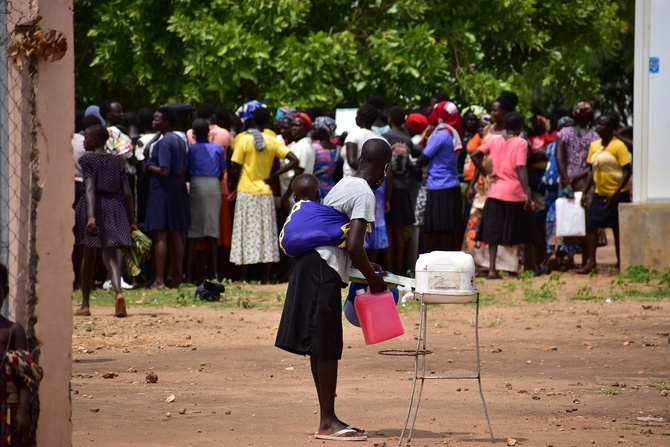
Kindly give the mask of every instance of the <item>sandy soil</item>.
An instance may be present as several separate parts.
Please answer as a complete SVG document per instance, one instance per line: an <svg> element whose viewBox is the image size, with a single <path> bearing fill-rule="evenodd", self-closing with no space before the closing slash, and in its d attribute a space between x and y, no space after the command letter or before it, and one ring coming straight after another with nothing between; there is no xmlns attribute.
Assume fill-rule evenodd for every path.
<svg viewBox="0 0 670 447"><path fill-rule="evenodd" d="M110 307L92 307L93 317L74 320L72 397L75 446L292 446L324 444L313 437L318 424L317 403L307 359L286 353L272 346L281 309L268 305L261 309L164 308L130 307L127 319L113 319ZM607 273L590 278L567 273L546 287L557 294L556 302L523 301L524 289L540 290L549 277L530 280L478 281L482 296L480 312L480 342L482 383L496 442L501 445L556 446L670 445L670 397L663 395L659 382L670 385L670 301L630 298L605 302L605 297L620 291ZM396 446L402 428L412 383L413 358L380 356L379 349L413 349L419 309L412 305L401 312L406 335L379 345L365 346L360 330L344 322L345 351L340 366L337 406L339 418L368 430L370 439L358 445ZM427 381L411 444L418 446L480 446L491 445L476 380ZM441 374L473 373L475 362L474 305L443 305L430 307L428 319L429 370ZM588 301L570 299L582 288L590 286L598 298ZM150 371L159 377L152 385L144 379ZM280 285L262 289L283 291Z"/></svg>

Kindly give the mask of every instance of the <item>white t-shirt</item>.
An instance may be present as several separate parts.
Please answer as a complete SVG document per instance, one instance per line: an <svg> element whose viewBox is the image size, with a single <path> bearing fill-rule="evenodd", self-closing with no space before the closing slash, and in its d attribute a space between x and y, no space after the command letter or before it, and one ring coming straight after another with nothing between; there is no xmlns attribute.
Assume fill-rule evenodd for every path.
<svg viewBox="0 0 670 447"><path fill-rule="evenodd" d="M350 177L356 170L349 165L346 154L346 143L352 143L356 144L358 149L357 158L360 158L363 144L370 139L376 138L383 139L383 138L373 131L368 129L359 128L348 134L343 147L341 154L344 161L343 168L343 177Z"/></svg>
<svg viewBox="0 0 670 447"><path fill-rule="evenodd" d="M74 133L72 139L72 146L74 161L74 167L75 181L83 182L83 174L82 169L79 163L79 160L84 153L86 152L84 146L84 136L78 133Z"/></svg>
<svg viewBox="0 0 670 447"><path fill-rule="evenodd" d="M347 215L350 220L357 219L362 219L370 223L374 222L375 218L375 197L370 187L364 179L356 177L345 177L336 184L326 196L323 204L331 206L336 210ZM331 246L324 246L316 248L316 250L329 266L339 274L342 281L345 285L349 283L349 270L351 266L351 262L347 250Z"/></svg>

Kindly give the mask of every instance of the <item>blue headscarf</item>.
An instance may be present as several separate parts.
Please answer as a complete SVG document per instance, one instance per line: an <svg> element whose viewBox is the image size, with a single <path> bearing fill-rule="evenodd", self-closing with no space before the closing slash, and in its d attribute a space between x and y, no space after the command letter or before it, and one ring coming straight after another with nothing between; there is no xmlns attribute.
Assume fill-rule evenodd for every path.
<svg viewBox="0 0 670 447"><path fill-rule="evenodd" d="M244 125L251 116L252 112L256 109L261 107L266 108L266 105L256 100L252 100L245 103L239 108L237 109L236 113L237 117L241 120Z"/></svg>
<svg viewBox="0 0 670 447"><path fill-rule="evenodd" d="M336 132L337 124L335 120L327 116L320 116L315 119L313 125L313 129L319 129L323 130L327 132L330 137Z"/></svg>
<svg viewBox="0 0 670 447"><path fill-rule="evenodd" d="M283 106L277 110L275 117L275 121L277 121L281 119L287 117L285 118L293 119L295 112L296 114L296 109L293 108L289 106Z"/></svg>
<svg viewBox="0 0 670 447"><path fill-rule="evenodd" d="M86 108L84 116L88 116L93 115L99 118L101 122L102 126L106 124L106 120L104 119L100 113L100 111L99 106L95 105L91 105Z"/></svg>

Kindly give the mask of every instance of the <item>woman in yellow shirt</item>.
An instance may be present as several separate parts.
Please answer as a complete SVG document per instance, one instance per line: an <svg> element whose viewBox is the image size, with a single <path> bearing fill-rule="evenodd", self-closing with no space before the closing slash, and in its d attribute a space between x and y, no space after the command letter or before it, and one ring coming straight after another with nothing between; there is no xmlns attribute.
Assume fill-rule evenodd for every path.
<svg viewBox="0 0 670 447"><path fill-rule="evenodd" d="M592 142L589 149L587 160L590 170L588 181L583 191L582 200L582 206L587 209L587 252L583 255L588 257L586 264L576 273L587 274L596 271L597 232L599 228L612 228L614 237L618 268L620 264L619 247L619 237L618 204L630 202L631 176L632 172L630 155L624 142L613 135L619 124L619 116L614 113L608 113L600 116L596 130L601 139ZM591 204L587 208L585 199L588 192L595 186L595 192Z"/></svg>
<svg viewBox="0 0 670 447"><path fill-rule="evenodd" d="M278 234L273 194L270 186L280 174L298 167L298 160L267 126L270 118L267 108L257 101L249 101L236 112L248 130L237 135L233 143L233 153L229 170L231 197L236 198L230 257L230 261L240 267L240 281L247 281L247 264L264 264L262 283L268 284L270 280L271 264L279 261ZM270 176L274 158L286 159L290 161Z"/></svg>

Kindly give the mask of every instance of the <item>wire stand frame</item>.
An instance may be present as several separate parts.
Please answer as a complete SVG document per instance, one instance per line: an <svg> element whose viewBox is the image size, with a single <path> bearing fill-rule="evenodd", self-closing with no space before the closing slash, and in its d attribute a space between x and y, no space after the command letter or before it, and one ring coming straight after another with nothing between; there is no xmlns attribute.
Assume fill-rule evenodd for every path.
<svg viewBox="0 0 670 447"><path fill-rule="evenodd" d="M404 426L399 439L398 445L401 445L409 424L413 406L414 404L414 413L406 441L410 442L417 417L425 380L458 379L468 379L477 380L481 399L492 443L496 443L493 433L481 384L481 377L478 324L479 312L479 293L477 290L475 297L476 310L475 321L476 369L476 375L446 376L427 375L426 355L433 353L426 349L427 321L427 312L428 304L424 303L423 297L423 293L418 293L420 302L420 310L418 334L415 351L381 351L380 354L389 355L405 355L414 357L414 377ZM418 393L416 391L417 380L421 380Z"/></svg>

